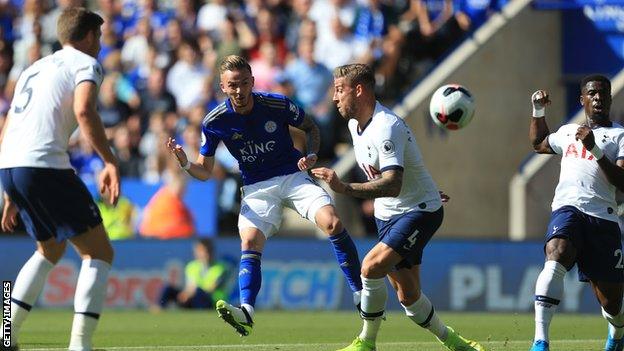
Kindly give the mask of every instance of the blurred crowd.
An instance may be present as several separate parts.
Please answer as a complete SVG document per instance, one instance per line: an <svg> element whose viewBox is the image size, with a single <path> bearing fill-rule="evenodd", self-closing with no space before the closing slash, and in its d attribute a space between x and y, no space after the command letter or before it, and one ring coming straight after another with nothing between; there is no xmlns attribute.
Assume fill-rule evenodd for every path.
<svg viewBox="0 0 624 351"><path fill-rule="evenodd" d="M348 142L344 127L332 103L332 69L340 65L356 61L374 66L379 97L388 104L396 99L459 41L483 23L492 12L498 11L506 0L216 0L0 0L0 126L4 122L18 77L29 64L61 48L56 39L56 21L62 9L71 6L86 6L96 11L104 18L99 59L105 73L98 100L98 109L112 145L119 159L122 176L138 178L150 183L179 181L179 168L164 146L167 138L173 135L184 147L190 159L196 159L200 140L200 124L204 115L225 99L218 86L217 64L223 56L235 54L247 57L252 67L256 90L281 93L290 97L316 119L322 134L321 160L333 160L341 142ZM237 165L225 149L219 148L215 176L221 183L220 210L236 213ZM103 165L87 142L76 134L71 147L71 162L85 182L91 182Z"/></svg>

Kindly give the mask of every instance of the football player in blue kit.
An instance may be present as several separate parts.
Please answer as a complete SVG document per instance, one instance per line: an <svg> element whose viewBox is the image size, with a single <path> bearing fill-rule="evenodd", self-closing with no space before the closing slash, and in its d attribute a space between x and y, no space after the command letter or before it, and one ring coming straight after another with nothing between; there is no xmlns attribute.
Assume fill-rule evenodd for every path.
<svg viewBox="0 0 624 351"><path fill-rule="evenodd" d="M261 285L261 255L267 239L279 230L284 206L291 208L315 224L329 236L338 262L354 295L354 303L359 304L359 293L362 288L360 277L360 264L356 248L338 216L331 197L306 171L316 163L320 140L319 129L301 108L282 95L253 92L254 79L248 62L240 56L232 55L224 58L219 67L221 89L229 98L207 114L202 123L200 154L195 162L189 161L182 147L170 138L166 146L177 158L182 168L195 178L202 180L210 179L213 167L215 151L221 141L238 161L243 183L241 206L238 223L242 252L239 271L240 308L221 300L216 302L216 308L220 317L244 337L252 331L255 301ZM294 147L289 131L290 125L306 132L308 154L304 156Z"/></svg>

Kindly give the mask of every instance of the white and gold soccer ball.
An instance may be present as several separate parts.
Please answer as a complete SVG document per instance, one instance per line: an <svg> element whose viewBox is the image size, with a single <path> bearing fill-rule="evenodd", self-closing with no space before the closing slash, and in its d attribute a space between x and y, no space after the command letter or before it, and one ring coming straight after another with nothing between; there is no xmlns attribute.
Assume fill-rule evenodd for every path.
<svg viewBox="0 0 624 351"><path fill-rule="evenodd" d="M462 128L469 124L473 117L475 109L474 99L471 93L464 86L457 84L448 84L437 89L432 96L430 103L430 115L434 122L441 128L449 130L457 130Z"/></svg>

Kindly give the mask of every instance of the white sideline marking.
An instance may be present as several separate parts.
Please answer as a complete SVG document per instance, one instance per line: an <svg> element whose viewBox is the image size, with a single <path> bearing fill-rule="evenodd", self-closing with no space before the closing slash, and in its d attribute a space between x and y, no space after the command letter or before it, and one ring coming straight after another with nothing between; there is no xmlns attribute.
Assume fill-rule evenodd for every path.
<svg viewBox="0 0 624 351"><path fill-rule="evenodd" d="M235 350L249 350L261 347L294 347L317 346L338 347L347 345L348 341L338 343L296 343L274 344L232 344L210 345L190 345L178 346L174 345L160 346L140 346L118 347L102 347L101 350L185 350L213 350L217 349L221 350L226 349ZM425 346L439 345L439 342L379 342L376 346L412 346L416 345ZM495 341L480 341L484 346L512 344L514 345L523 344L530 346L532 340L516 340L502 341L499 340ZM553 342L560 343L576 344L583 343L595 343L604 342L604 339L558 339ZM20 348L20 350L39 351L53 351L68 350L65 348ZM94 350L99 350L99 347Z"/></svg>

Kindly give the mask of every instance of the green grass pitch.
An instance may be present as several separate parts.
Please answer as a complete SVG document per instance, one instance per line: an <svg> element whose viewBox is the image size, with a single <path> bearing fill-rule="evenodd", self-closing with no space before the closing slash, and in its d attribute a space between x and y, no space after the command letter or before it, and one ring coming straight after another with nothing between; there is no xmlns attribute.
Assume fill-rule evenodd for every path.
<svg viewBox="0 0 624 351"><path fill-rule="evenodd" d="M167 311L156 314L142 311L124 311L106 310L102 316L95 338L95 345L98 350L161 350L290 351L318 351L335 350L348 345L360 330L361 322L355 312L306 312L258 311L253 332L248 338L239 338L230 327L217 318L215 311ZM482 341L488 350L528 351L533 333L533 314L448 313L440 312L441 318L465 336ZM602 350L607 330L606 321L599 316L597 311L596 315L581 315L559 314L555 316L551 330L551 351L593 350ZM62 350L67 347L72 316L69 310L38 310L34 309L22 328L20 342L22 350ZM399 312L388 313L387 321L383 322L378 340L378 351L440 351L444 350L429 332L421 329Z"/></svg>

